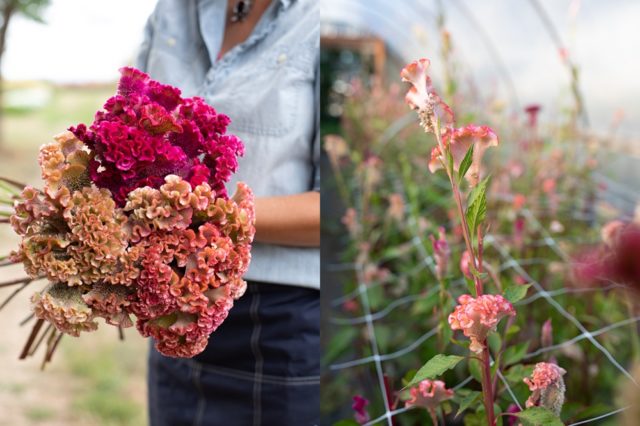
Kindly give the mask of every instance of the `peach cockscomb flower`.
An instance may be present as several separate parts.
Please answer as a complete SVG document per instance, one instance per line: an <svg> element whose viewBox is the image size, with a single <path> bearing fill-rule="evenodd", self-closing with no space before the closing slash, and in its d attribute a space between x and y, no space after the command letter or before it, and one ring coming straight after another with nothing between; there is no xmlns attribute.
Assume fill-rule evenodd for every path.
<svg viewBox="0 0 640 426"><path fill-rule="evenodd" d="M448 320L452 330L462 330L464 335L471 340L470 350L476 353L480 353L484 348L483 343L490 331L494 330L501 319L506 315L515 316L516 312L511 303L500 295L482 295L475 299L469 295L463 295L458 298L459 305L455 308L454 312L449 315Z"/></svg>
<svg viewBox="0 0 640 426"><path fill-rule="evenodd" d="M424 379L415 387L411 388L410 393L411 397L405 403L405 407L421 407L433 412L438 407L440 403L453 397L454 393L452 389L446 389L445 383L439 380L433 380Z"/></svg>
<svg viewBox="0 0 640 426"><path fill-rule="evenodd" d="M525 403L527 408L539 406L546 408L559 415L564 401L565 385L562 377L567 371L553 363L537 363L531 377L523 380L528 386L532 394Z"/></svg>
<svg viewBox="0 0 640 426"><path fill-rule="evenodd" d="M443 144L450 149L453 159L453 166L455 171L459 171L460 166L468 150L473 144L474 150L471 164L465 176L472 187L479 183L481 162L485 152L490 147L499 145L498 138L494 131L488 126L479 126L471 124L464 127L453 129L447 129L443 134ZM444 158L439 146L435 146L431 153L431 159L429 163L429 170L433 173L439 169L443 168Z"/></svg>
<svg viewBox="0 0 640 426"><path fill-rule="evenodd" d="M446 124L452 124L454 116L453 112L449 106L443 101L433 89L430 77L428 76L427 71L430 65L430 61L424 58L415 61L405 66L401 71L401 75L402 81L411 83L412 86L405 96L405 100L411 108L417 110L420 119L420 123L426 132L434 132L436 116Z"/></svg>

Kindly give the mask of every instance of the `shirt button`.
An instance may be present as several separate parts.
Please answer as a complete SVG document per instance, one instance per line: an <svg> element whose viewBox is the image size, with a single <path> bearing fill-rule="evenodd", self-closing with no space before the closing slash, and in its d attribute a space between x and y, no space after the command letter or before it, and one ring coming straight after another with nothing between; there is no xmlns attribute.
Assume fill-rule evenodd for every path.
<svg viewBox="0 0 640 426"><path fill-rule="evenodd" d="M283 53L284 54L280 54L277 59L278 64L283 64L287 59L287 55Z"/></svg>
<svg viewBox="0 0 640 426"><path fill-rule="evenodd" d="M176 42L176 39L172 37L171 37L167 39L167 45L171 47L175 46Z"/></svg>

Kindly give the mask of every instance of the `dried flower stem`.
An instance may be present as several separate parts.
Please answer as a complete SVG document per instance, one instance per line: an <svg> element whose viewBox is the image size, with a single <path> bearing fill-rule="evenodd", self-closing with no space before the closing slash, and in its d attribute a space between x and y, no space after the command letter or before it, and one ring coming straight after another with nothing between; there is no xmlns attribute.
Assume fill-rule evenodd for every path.
<svg viewBox="0 0 640 426"><path fill-rule="evenodd" d="M30 351L30 348L34 341L43 324L44 324L44 319L38 319L34 325L25 345L18 359L25 359L28 355Z"/></svg>
<svg viewBox="0 0 640 426"><path fill-rule="evenodd" d="M34 281L35 279L31 277L26 277L18 279L12 280L5 282L0 283L0 288L6 287L10 286L24 283L28 283Z"/></svg>
<svg viewBox="0 0 640 426"><path fill-rule="evenodd" d="M10 185L16 188L21 191L27 186L26 184L4 177L0 177L0 181L1 181Z"/></svg>
<svg viewBox="0 0 640 426"><path fill-rule="evenodd" d="M54 325L50 324L49 324L45 330L41 335L40 337L28 352L27 356L33 356L44 339L46 335L50 333Z"/></svg>
<svg viewBox="0 0 640 426"><path fill-rule="evenodd" d="M33 282L30 280L26 282L25 282L17 289L8 296L0 306L0 310L4 308L13 298L31 282Z"/></svg>

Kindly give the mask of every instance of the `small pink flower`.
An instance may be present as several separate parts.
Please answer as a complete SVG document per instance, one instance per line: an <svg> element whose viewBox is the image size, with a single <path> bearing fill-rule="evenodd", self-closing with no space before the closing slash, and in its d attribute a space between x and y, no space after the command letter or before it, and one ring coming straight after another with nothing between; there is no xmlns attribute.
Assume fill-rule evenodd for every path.
<svg viewBox="0 0 640 426"><path fill-rule="evenodd" d="M625 223L619 220L614 220L604 225L601 230L601 237L604 243L609 247L614 247L621 233L625 227Z"/></svg>
<svg viewBox="0 0 640 426"><path fill-rule="evenodd" d="M400 223L404 218L405 212L405 204L402 195L397 193L393 193L388 197L388 201L389 205L387 209L387 217L388 217Z"/></svg>
<svg viewBox="0 0 640 426"><path fill-rule="evenodd" d="M542 347L548 347L552 345L553 343L553 331L551 319L548 319L543 325L542 329L541 330L541 343Z"/></svg>
<svg viewBox="0 0 640 426"><path fill-rule="evenodd" d="M439 236L437 240L433 235L430 236L432 243L436 265L436 274L439 280L443 279L446 273L449 260L451 253L449 246L446 239L445 229L442 227L439 228Z"/></svg>
<svg viewBox="0 0 640 426"><path fill-rule="evenodd" d="M364 424L366 423L371 419L366 409L370 402L365 398L359 395L354 395L353 400L352 408L354 411L354 419L360 424Z"/></svg>
<svg viewBox="0 0 640 426"><path fill-rule="evenodd" d="M472 279L471 266L473 261L470 252L467 250L463 252L463 253L460 260L460 268L464 276L469 279Z"/></svg>
<svg viewBox="0 0 640 426"><path fill-rule="evenodd" d="M433 89L431 80L427 73L430 63L429 59L420 59L407 65L402 69L401 74L402 81L411 83L411 87L405 96L405 100L411 108L417 110L419 115L421 124L426 132L435 132L435 121L436 117L444 121L444 125L453 123L453 113L450 107L445 103L441 99Z"/></svg>
<svg viewBox="0 0 640 426"><path fill-rule="evenodd" d="M455 171L458 171L465 156L470 147L474 144L474 150L471 165L465 176L472 187L479 183L482 159L486 150L491 147L498 145L498 138L494 131L488 126L479 126L471 124L454 130L448 129L443 133L443 144L450 149L453 159L453 166ZM439 147L435 147L432 151L428 169L433 173L439 169L443 168L444 158Z"/></svg>
<svg viewBox="0 0 640 426"><path fill-rule="evenodd" d="M482 295L475 299L469 295L463 295L458 298L459 305L455 308L454 312L449 315L448 320L452 330L462 330L464 335L470 339L471 343L469 348L472 352L479 353L484 349L484 342L490 331L494 331L500 320L506 315L515 316L516 312L511 303L500 295Z"/></svg>
<svg viewBox="0 0 640 426"><path fill-rule="evenodd" d="M446 389L445 383L439 380L433 381L426 379L417 384L419 385L410 389L411 398L405 402L405 407L421 407L433 412L444 401L453 397L454 393L452 389Z"/></svg>
<svg viewBox="0 0 640 426"><path fill-rule="evenodd" d="M540 406L546 408L559 415L564 401L565 385L562 377L567 371L555 364L545 362L536 364L531 377L523 380L528 386L532 394L526 401L526 407L528 408L536 406Z"/></svg>

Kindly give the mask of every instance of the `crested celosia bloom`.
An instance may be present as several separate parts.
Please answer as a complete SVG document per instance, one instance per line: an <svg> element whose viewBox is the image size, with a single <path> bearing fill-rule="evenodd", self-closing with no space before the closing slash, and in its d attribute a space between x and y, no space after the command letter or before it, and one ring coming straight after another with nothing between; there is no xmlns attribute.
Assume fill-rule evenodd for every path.
<svg viewBox="0 0 640 426"><path fill-rule="evenodd" d="M565 385L562 377L567 371L553 363L542 363L537 363L531 377L523 380L528 386L532 394L526 401L526 407L540 406L550 410L559 416L564 402Z"/></svg>
<svg viewBox="0 0 640 426"><path fill-rule="evenodd" d="M367 423L370 419L369 415L366 408L369 404L369 401L365 398L359 395L355 395L353 398L352 408L354 412L354 417L357 423L362 424Z"/></svg>
<svg viewBox="0 0 640 426"><path fill-rule="evenodd" d="M77 336L82 332L96 330L96 318L104 318L107 323L124 328L136 325L141 335L155 338L157 350L168 356L191 357L205 349L210 334L223 322L234 303L245 291L246 283L242 278L249 266L251 245L255 231L253 193L244 183L238 183L235 195L229 199L224 184L237 168L237 156L243 151L240 141L225 133L229 120L198 98L181 99L179 90L154 82L138 70L124 68L117 95L108 101L89 129L82 125L55 138L55 142L41 147L39 159L44 185L43 191L27 186L16 202L10 222L21 239L19 249L12 254L12 260L22 264L31 277L47 277L49 286L32 297L35 316L50 322L61 332Z"/></svg>
<svg viewBox="0 0 640 426"><path fill-rule="evenodd" d="M95 316L91 308L82 298L82 289L79 287L70 287L63 283L51 283L41 292L37 292L32 296L32 300L34 312L37 318L44 319L53 324L58 330L76 337L83 331L93 331L97 329L98 324L94 321Z"/></svg>
<svg viewBox="0 0 640 426"><path fill-rule="evenodd" d="M453 113L450 107L445 103L442 100L434 90L432 86L431 80L427 73L430 63L429 59L420 59L409 64L401 70L401 74L402 81L411 83L411 87L407 93L405 99L412 109L416 109L420 119L420 123L426 132L435 132L435 119L443 120L443 124L447 125L453 122Z"/></svg>
<svg viewBox="0 0 640 426"><path fill-rule="evenodd" d="M436 274L439 280L443 279L446 274L449 260L451 253L448 243L446 239L445 229L441 226L439 229L439 236L437 239L432 235L430 236L434 252L434 256L436 263Z"/></svg>
<svg viewBox="0 0 640 426"><path fill-rule="evenodd" d="M490 331L495 331L498 323L505 316L515 316L516 312L511 303L500 295L482 295L475 299L469 295L463 295L458 298L459 305L455 308L454 312L449 315L448 320L452 330L462 330L464 335L470 339L471 343L469 349L474 352L479 353L483 351L484 347L484 342Z"/></svg>
<svg viewBox="0 0 640 426"><path fill-rule="evenodd" d="M450 150L453 158L453 167L455 171L459 171L460 166L468 151L473 144L474 148L471 164L465 176L471 186L475 186L479 182L482 159L486 150L494 146L498 146L498 138L494 131L488 126L478 126L471 124L461 128L453 129L447 128L442 137L444 146ZM429 169L432 173L443 167L444 158L438 145L431 151L431 159L429 163Z"/></svg>
<svg viewBox="0 0 640 426"><path fill-rule="evenodd" d="M123 205L128 194L134 189L147 186L157 188L164 183L164 177L170 174L177 175L195 186L207 181L219 197L226 197L225 183L237 169L237 157L243 153L243 145L235 136L226 134L229 118L217 112L202 99L198 97L183 99L178 89L156 82L140 71L133 68L122 68L117 94L105 102L104 110L97 113L93 123L87 128L83 123L70 129L90 149L89 176L98 187L109 189L118 205Z"/></svg>
<svg viewBox="0 0 640 426"><path fill-rule="evenodd" d="M410 399L405 402L405 407L421 407L433 412L444 401L453 397L454 393L452 389L446 389L445 383L439 380L433 380L424 379L417 386L410 389Z"/></svg>

